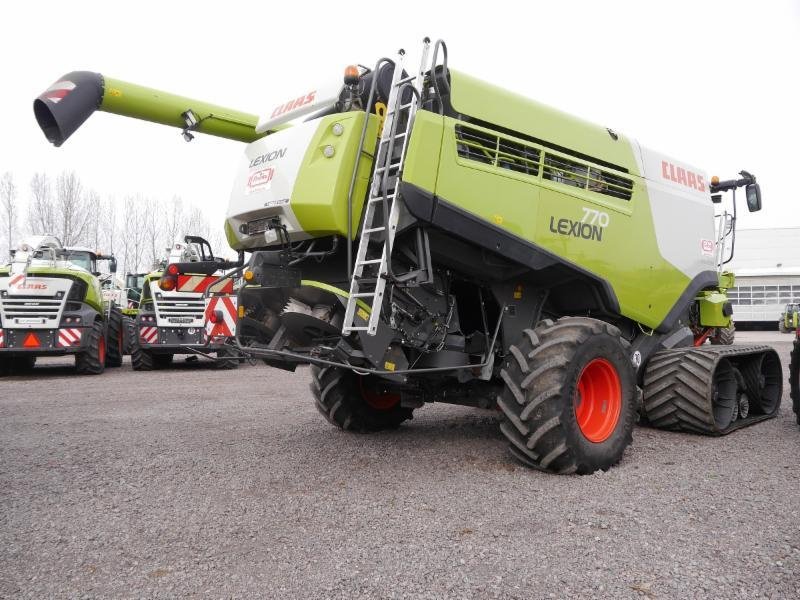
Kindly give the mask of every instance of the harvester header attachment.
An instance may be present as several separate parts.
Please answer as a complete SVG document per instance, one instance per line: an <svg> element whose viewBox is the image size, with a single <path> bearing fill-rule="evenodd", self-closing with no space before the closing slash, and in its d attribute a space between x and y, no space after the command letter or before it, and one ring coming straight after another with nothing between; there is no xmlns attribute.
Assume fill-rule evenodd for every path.
<svg viewBox="0 0 800 600"><path fill-rule="evenodd" d="M38 124L49 141L59 147L97 110L180 128L188 142L192 138L191 132L196 131L223 138L249 143L263 136L255 131L258 116L106 77L98 73L86 71L74 71L61 77L34 101L34 111Z"/></svg>

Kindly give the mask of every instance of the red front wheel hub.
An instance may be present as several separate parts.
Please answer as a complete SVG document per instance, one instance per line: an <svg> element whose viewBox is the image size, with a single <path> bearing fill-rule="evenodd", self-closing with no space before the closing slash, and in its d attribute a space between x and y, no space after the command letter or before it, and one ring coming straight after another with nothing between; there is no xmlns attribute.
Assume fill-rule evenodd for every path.
<svg viewBox="0 0 800 600"><path fill-rule="evenodd" d="M400 394L392 393L382 393L372 387L369 382L364 382L365 378L358 375L358 382L360 391L363 399L371 408L381 411L391 410L401 401Z"/></svg>
<svg viewBox="0 0 800 600"><path fill-rule="evenodd" d="M582 434L590 441L596 443L601 443L610 437L617 425L620 416L622 404L622 388L619 375L613 364L602 358L595 358L584 367L578 378L574 404L575 415Z"/></svg>

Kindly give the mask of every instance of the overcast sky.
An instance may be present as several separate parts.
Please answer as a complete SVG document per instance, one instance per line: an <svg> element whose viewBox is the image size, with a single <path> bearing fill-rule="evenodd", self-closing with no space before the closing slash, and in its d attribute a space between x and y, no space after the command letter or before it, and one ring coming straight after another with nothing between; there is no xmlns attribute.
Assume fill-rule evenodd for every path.
<svg viewBox="0 0 800 600"><path fill-rule="evenodd" d="M66 71L85 70L254 113L266 112L277 100L292 97L339 74L348 63L371 64L405 46L414 65L424 35L447 41L451 66L589 120L622 131L649 146L728 179L744 168L755 174L762 185L764 211L740 216L741 227L800 226L800 196L797 192L800 126L800 0L752 1L586 2L331 2L317 6L309 2L162 2L5 2L0 12L0 52L3 76L1 100L0 171L12 170L25 198L33 171L74 169L86 183L104 195L122 196L139 193L168 200L175 193L201 207L212 221L222 223L234 174L245 147L240 143L199 135L188 145L174 129L98 112L60 148L51 147L38 128L32 114L32 100Z"/></svg>

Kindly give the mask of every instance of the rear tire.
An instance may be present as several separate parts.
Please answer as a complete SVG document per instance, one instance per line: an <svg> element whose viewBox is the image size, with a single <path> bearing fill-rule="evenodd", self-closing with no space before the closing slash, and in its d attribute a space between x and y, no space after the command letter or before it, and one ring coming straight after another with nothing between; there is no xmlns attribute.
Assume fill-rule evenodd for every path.
<svg viewBox="0 0 800 600"><path fill-rule="evenodd" d="M800 425L800 337L794 339L794 342L790 357L789 377L790 391L790 396L792 400L793 410L795 414L798 425Z"/></svg>
<svg viewBox="0 0 800 600"><path fill-rule="evenodd" d="M112 309L109 316L108 331L108 343L106 365L108 367L121 367L125 350L123 315L116 309Z"/></svg>
<svg viewBox="0 0 800 600"><path fill-rule="evenodd" d="M133 370L138 371L150 371L154 369L153 354L141 348L141 342L139 332L139 328L133 319L126 323L128 334L128 346Z"/></svg>
<svg viewBox="0 0 800 600"><path fill-rule="evenodd" d="M95 321L88 335L89 340L85 348L77 354L75 359L76 367L77 374L100 374L104 372L107 358L107 342L102 321Z"/></svg>
<svg viewBox="0 0 800 600"><path fill-rule="evenodd" d="M778 322L778 329L780 333L788 333L789 329L785 326L785 323L783 318L781 318Z"/></svg>
<svg viewBox="0 0 800 600"><path fill-rule="evenodd" d="M370 376L360 376L349 370L335 367L319 367L312 364L311 369L312 382L311 389L314 396L317 408L330 423L342 429L363 433L396 428L403 422L413 418L413 409L401 406L399 394L391 394L381 389L382 381L378 378Z"/></svg>
<svg viewBox="0 0 800 600"><path fill-rule="evenodd" d="M130 355L132 350L132 345L135 340L138 344L138 338L136 334L136 328L134 319L126 315L122 317L122 327L124 339L124 354Z"/></svg>
<svg viewBox="0 0 800 600"><path fill-rule="evenodd" d="M544 321L535 329L526 329L520 341L511 347L509 357L500 374L506 386L496 402L504 417L500 430L508 440L510 453L524 464L548 472L585 474L608 469L619 461L631 441L637 407L637 391L634 372L629 359L629 346L616 327L598 320L587 318L564 317L556 322Z"/></svg>
<svg viewBox="0 0 800 600"><path fill-rule="evenodd" d="M222 370L229 370L238 368L240 360L239 353L231 348L222 348L216 352L217 359L227 359L225 360L218 360L214 362L214 368Z"/></svg>
<svg viewBox="0 0 800 600"><path fill-rule="evenodd" d="M735 325L732 320L731 323L728 327L722 328L716 328L714 335L710 339L710 343L713 345L731 345L734 343L735 335Z"/></svg>

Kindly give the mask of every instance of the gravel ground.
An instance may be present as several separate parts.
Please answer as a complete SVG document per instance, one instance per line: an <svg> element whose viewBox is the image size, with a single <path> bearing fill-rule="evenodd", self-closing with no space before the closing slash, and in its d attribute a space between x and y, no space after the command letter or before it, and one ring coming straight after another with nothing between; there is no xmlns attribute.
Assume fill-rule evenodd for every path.
<svg viewBox="0 0 800 600"><path fill-rule="evenodd" d="M73 377L68 361L54 360L37 369L34 376L0 379L0 593L1 597L476 598L713 598L800 598L800 435L785 391L780 417L717 440L638 427L621 465L601 475L559 477L516 466L507 454L493 413L443 405L427 406L398 431L364 436L334 430L315 410L308 391L308 372L290 374L260 366L223 373L190 363L150 374L133 373L128 363L99 377ZM788 361L789 337L745 332L739 341L770 341Z"/></svg>

